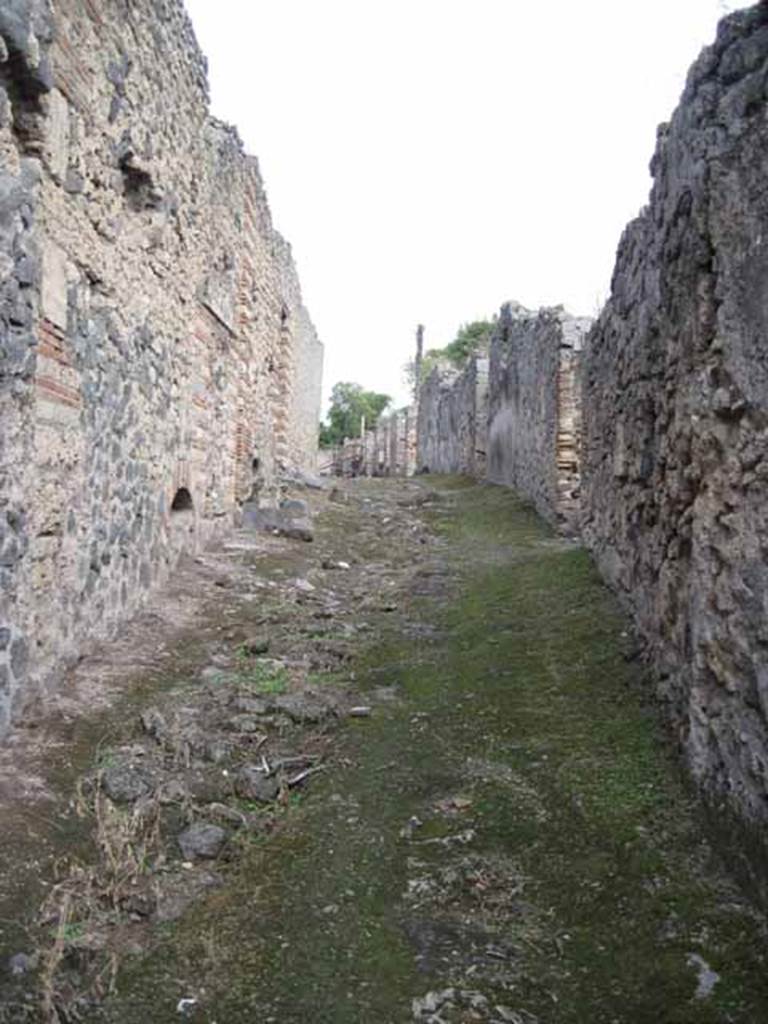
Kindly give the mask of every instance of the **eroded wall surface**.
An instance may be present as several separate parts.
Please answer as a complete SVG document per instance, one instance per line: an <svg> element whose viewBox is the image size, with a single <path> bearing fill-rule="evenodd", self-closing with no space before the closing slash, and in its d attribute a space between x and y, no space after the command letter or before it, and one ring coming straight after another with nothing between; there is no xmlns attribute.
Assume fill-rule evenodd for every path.
<svg viewBox="0 0 768 1024"><path fill-rule="evenodd" d="M244 153L236 132L209 117L205 64L180 0L11 0L0 7L0 625L0 732L28 696L55 679L88 639L107 634L167 577L180 553L195 549L232 523L242 502L253 494L268 500L283 469L314 466L322 351L304 306L289 248L274 230L257 161Z"/></svg>
<svg viewBox="0 0 768 1024"><path fill-rule="evenodd" d="M530 311L516 303L507 303L502 307L491 343L489 380L488 477L493 482L510 486L532 501L540 515L564 530L575 532L579 524L580 444L579 381L580 355L584 337L591 324L589 319L570 316L560 307Z"/></svg>
<svg viewBox="0 0 768 1024"><path fill-rule="evenodd" d="M488 359L475 357L469 360L465 368L458 374L446 374L435 368L424 382L420 390L418 409L417 448L417 468L419 472L458 474L480 477L485 476L486 462L488 410Z"/></svg>
<svg viewBox="0 0 768 1024"><path fill-rule="evenodd" d="M716 800L725 797L744 817L764 821L768 808L768 224L766 82L768 78L768 6L762 4L723 20L714 43L694 65L671 123L661 128L652 167L654 182L648 207L626 230L620 244L609 301L586 346L584 384L585 535L603 573L624 598L651 650L660 688L697 779Z"/></svg>

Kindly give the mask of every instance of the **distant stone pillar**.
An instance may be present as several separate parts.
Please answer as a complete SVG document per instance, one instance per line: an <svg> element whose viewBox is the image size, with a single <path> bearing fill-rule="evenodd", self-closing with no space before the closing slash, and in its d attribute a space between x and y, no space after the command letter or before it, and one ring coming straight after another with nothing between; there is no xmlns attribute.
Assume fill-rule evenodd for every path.
<svg viewBox="0 0 768 1024"><path fill-rule="evenodd" d="M418 439L420 430L421 414L421 404L420 400L422 383L423 367L424 325L418 324L416 335L416 357L414 367L414 382L413 413L415 440L414 463L414 473L418 470L419 455L418 450Z"/></svg>
<svg viewBox="0 0 768 1024"><path fill-rule="evenodd" d="M416 334L416 354L414 366L414 396L417 403L421 384L423 357L423 353L424 325L418 324Z"/></svg>

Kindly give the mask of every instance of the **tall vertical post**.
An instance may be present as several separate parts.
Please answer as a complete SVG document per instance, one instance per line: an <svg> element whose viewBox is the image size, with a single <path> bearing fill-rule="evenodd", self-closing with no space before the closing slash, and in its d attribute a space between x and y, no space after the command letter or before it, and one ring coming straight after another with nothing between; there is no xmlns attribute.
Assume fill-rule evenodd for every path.
<svg viewBox="0 0 768 1024"><path fill-rule="evenodd" d="M416 334L416 354L414 366L414 396L417 402L421 385L423 357L423 353L424 325L418 324Z"/></svg>
<svg viewBox="0 0 768 1024"><path fill-rule="evenodd" d="M413 435L413 447L412 458L413 472L417 472L419 467L419 456L418 452L421 416L420 405L420 395L422 383L424 346L424 325L418 324L416 334L416 355L414 367ZM407 448L410 440L408 432L406 428ZM406 476L410 469L406 468Z"/></svg>

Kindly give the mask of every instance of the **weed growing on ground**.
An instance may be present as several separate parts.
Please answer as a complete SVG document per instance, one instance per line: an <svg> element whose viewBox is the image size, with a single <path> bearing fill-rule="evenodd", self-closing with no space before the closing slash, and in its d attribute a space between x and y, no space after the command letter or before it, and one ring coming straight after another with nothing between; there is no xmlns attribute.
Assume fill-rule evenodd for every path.
<svg viewBox="0 0 768 1024"><path fill-rule="evenodd" d="M317 672L308 674L306 682L311 687L325 688L339 683L340 679L337 674L330 672Z"/></svg>
<svg viewBox="0 0 768 1024"><path fill-rule="evenodd" d="M268 661L258 661L241 669L238 673L237 680L239 685L250 692L260 694L276 695L284 693L288 687L289 677L285 667Z"/></svg>

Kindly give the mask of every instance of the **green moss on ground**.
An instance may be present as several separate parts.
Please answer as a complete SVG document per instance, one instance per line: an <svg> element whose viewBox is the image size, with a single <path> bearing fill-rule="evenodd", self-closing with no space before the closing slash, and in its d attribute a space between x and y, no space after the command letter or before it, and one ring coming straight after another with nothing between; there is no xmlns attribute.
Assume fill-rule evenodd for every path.
<svg viewBox="0 0 768 1024"><path fill-rule="evenodd" d="M390 1024L411 1019L410 999L463 979L526 1020L550 1024L753 1024L768 1017L764 920L745 904L715 862L705 828L647 700L649 687L636 663L626 661L626 624L581 548L553 537L528 507L501 489L430 479L443 496L423 513L442 542L429 557L448 572L432 596L412 597L356 661L362 690L396 683L400 699L347 726L334 770L287 813L284 829L248 845L226 885L166 933L156 950L126 968L106 1017L113 1022L176 1020L175 1001L193 989L203 997L198 1020L235 1024L255 1021ZM503 970L461 959L480 929L513 949ZM415 876L453 884L452 894L410 904L404 895ZM338 533L341 557L348 552L354 513L340 507L324 530ZM708 999L698 999L694 953L721 976ZM401 627L416 620L438 628L433 639L407 638ZM435 810L458 792L468 803L452 816ZM465 846L442 844L469 828L474 833ZM471 881L460 881L468 863Z"/></svg>

